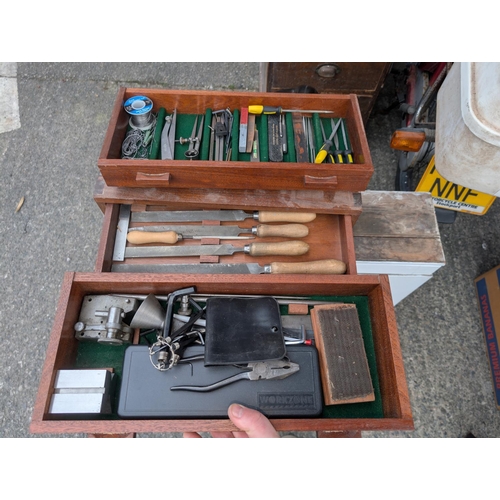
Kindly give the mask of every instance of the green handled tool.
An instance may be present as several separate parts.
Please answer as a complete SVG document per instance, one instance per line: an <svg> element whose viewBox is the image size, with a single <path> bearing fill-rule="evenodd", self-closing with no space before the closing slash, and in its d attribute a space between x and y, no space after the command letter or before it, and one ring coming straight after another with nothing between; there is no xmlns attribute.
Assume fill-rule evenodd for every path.
<svg viewBox="0 0 500 500"><path fill-rule="evenodd" d="M330 152L330 150L333 144L332 140L334 137L339 127L341 122L339 121L334 127L330 136L328 140L325 140L326 136L321 122L321 126L325 142L324 142L313 163L318 164L322 163L328 157L334 164L333 157Z"/></svg>

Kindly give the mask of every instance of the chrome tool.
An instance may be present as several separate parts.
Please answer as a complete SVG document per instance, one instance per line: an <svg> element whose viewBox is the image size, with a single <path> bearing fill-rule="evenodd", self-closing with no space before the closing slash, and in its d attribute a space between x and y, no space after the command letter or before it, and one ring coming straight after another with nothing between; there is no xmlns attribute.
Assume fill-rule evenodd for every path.
<svg viewBox="0 0 500 500"><path fill-rule="evenodd" d="M247 380L254 381L261 380L284 379L296 373L300 370L299 364L290 361L286 359L275 361L269 361L250 363L242 369L246 371L244 371L215 383L205 386L194 386L188 385L172 386L170 390L182 390L198 392L208 392L233 383L240 380Z"/></svg>

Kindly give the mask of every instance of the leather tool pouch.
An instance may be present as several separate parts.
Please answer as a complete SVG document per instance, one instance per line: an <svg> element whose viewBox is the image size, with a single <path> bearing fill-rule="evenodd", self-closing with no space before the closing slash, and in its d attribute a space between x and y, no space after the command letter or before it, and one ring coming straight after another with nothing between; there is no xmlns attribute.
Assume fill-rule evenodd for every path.
<svg viewBox="0 0 500 500"><path fill-rule="evenodd" d="M281 359L285 356L286 352L282 330L279 305L273 297L251 298L226 298L214 297L207 300L206 314L205 355L205 366L233 364L243 364L260 361Z"/></svg>

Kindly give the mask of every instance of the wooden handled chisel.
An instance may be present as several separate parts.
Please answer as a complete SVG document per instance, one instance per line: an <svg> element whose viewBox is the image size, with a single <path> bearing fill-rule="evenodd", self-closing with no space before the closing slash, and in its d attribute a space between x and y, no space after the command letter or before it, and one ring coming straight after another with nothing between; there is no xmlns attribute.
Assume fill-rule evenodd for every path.
<svg viewBox="0 0 500 500"><path fill-rule="evenodd" d="M240 210L195 210L193 211L156 211L132 212L131 217L131 222L138 222L142 223L147 222L200 222L206 220L229 221L239 221L251 218L263 223L276 222L283 222L306 223L316 219L316 214L312 213L296 212L258 211L250 213Z"/></svg>
<svg viewBox="0 0 500 500"><path fill-rule="evenodd" d="M240 247L228 244L212 245L161 246L129 247L125 248L125 258L159 257L207 256L205 255L215 256L232 255L240 251L253 256L279 255L296 256L303 255L308 252L309 248L308 244L302 241L285 241L287 242L269 243L254 243Z"/></svg>
<svg viewBox="0 0 500 500"><path fill-rule="evenodd" d="M293 263L275 262L262 266L255 263L219 264L149 264L145 265L137 264L115 264L111 267L113 272L140 273L158 273L175 274L179 273L188 274L344 274L346 271L346 264L341 261L333 259Z"/></svg>
<svg viewBox="0 0 500 500"><path fill-rule="evenodd" d="M128 242L134 244L157 243L173 244L184 239L199 239L206 238L229 239L250 239L256 237L272 237L301 238L308 235L309 231L307 226L300 224L289 224L271 225L262 224L249 228L241 228L237 226L188 225L184 226L146 226L130 229L127 238ZM248 234L252 236L238 236L241 234Z"/></svg>

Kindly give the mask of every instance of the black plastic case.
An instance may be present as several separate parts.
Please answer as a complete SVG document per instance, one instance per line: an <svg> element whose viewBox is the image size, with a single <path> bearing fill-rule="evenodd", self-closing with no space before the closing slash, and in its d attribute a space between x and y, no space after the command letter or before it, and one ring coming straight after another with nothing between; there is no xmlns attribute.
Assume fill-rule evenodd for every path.
<svg viewBox="0 0 500 500"><path fill-rule="evenodd" d="M233 403L239 403L258 410L270 417L290 417L319 416L322 411L322 398L317 351L313 346L293 345L287 347L287 355L290 360L300 365L300 370L285 379L277 380L241 380L207 393L201 393L189 391L171 391L170 387L180 385L193 385L206 386L241 372L237 366L217 366L205 367L203 360L178 365L167 371L161 372L155 368L150 361L148 346L130 346L125 353L122 382L119 396L118 415L123 418L226 418L228 407ZM204 353L203 345L186 348L185 358Z"/></svg>

